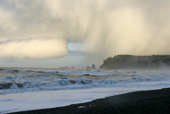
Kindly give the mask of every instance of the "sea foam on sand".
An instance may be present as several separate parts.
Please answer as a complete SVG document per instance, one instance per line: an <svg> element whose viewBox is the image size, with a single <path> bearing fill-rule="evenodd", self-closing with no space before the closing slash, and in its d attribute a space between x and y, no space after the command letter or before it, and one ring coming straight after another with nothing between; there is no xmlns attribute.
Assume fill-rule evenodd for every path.
<svg viewBox="0 0 170 114"><path fill-rule="evenodd" d="M107 97L109 96L121 94L129 92L137 91L150 90L170 87L170 75L169 71L129 71L123 70L104 72L100 72L102 73L96 71L92 72L84 71L59 71L60 73L56 71L26 71L28 70L23 71L19 70L20 71L13 76L5 76L0 79L0 84L5 83L11 83L15 85L16 83L31 84L37 84L38 86L31 86L15 87L11 86L10 88L4 89L0 89L0 113L5 113L22 111L29 110L49 108L65 106L67 105L81 103L91 101L95 99ZM64 85L57 85L58 81L62 81L74 80L77 83L72 83ZM91 80L90 83L82 82L84 83L78 83L84 80ZM10 74L7 69L7 71L3 71L3 73Z"/></svg>

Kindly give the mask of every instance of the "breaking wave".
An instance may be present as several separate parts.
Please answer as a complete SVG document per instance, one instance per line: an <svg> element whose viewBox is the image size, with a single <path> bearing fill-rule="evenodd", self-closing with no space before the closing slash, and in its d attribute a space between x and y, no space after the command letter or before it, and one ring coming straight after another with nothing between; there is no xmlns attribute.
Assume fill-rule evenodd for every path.
<svg viewBox="0 0 170 114"><path fill-rule="evenodd" d="M54 71L24 70L0 70L1 75L0 80L0 94L5 94L13 92L23 92L32 91L53 90L74 89L80 89L98 87L105 87L105 86L109 87L124 86L124 87L132 85L134 86L137 85L144 83L146 83L141 86L147 86L147 82L151 83L152 82L160 82L156 84L165 84L170 85L169 83L163 83L159 81L163 80L165 81L170 80L169 74L167 73L155 73L155 74L146 72L128 71L112 71L108 72L98 71ZM5 74L9 76L2 76L2 74Z"/></svg>

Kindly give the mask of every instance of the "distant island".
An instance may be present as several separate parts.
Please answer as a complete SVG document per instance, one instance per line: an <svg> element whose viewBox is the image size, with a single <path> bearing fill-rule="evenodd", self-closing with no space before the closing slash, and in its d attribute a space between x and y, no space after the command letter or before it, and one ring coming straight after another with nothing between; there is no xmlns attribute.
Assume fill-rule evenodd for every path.
<svg viewBox="0 0 170 114"><path fill-rule="evenodd" d="M160 68L164 66L166 66L170 67L170 55L156 55L144 56L128 55L115 55L117 56L107 58L107 59L103 61L103 63L100 67L100 69L126 69L124 68L129 69L133 68L137 69L142 68L144 69L149 68Z"/></svg>

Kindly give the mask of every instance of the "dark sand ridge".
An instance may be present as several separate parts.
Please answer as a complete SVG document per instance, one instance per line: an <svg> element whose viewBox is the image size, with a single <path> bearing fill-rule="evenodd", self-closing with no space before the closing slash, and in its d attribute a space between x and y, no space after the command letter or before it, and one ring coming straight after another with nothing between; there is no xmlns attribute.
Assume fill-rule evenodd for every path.
<svg viewBox="0 0 170 114"><path fill-rule="evenodd" d="M128 93L114 96L108 97L101 99L94 100L90 102L77 104L72 105L63 107L60 107L48 109L44 109L29 111L17 112L14 114L104 114L102 113L107 114L170 114L170 88L166 88L166 89L155 90L147 91L143 91Z"/></svg>

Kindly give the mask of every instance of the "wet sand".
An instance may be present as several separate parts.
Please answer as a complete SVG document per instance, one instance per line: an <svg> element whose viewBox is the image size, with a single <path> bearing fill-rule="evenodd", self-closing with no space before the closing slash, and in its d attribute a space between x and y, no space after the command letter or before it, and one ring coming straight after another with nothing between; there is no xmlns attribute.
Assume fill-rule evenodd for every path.
<svg viewBox="0 0 170 114"><path fill-rule="evenodd" d="M114 96L108 97L102 99L98 99L90 102L77 104L72 105L63 107L52 108L48 109L43 109L30 111L16 112L12 114L170 114L170 88L166 88L166 89L155 90L147 91L143 91L128 93Z"/></svg>

